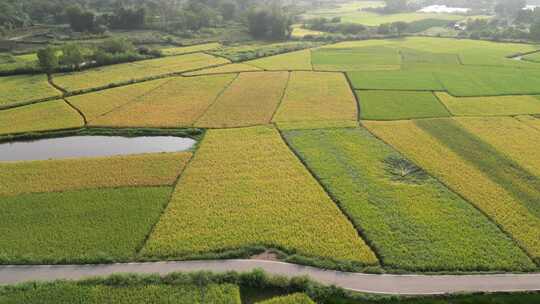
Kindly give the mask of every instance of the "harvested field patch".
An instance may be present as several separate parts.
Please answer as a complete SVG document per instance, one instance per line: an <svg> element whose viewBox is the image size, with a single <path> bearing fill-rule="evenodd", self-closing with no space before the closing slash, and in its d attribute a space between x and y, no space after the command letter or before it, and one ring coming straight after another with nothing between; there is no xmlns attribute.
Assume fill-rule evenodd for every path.
<svg viewBox="0 0 540 304"><path fill-rule="evenodd" d="M267 126L208 131L198 151L179 181L170 204L151 235L143 251L144 255L155 257L177 257L212 252L219 252L256 245L278 248L301 255L348 261L363 264L376 264L377 260L371 251L358 236L351 224L284 143L275 129Z"/></svg>
<svg viewBox="0 0 540 304"><path fill-rule="evenodd" d="M121 99L123 103L112 110L88 121L90 125L99 126L132 127L183 127L192 126L199 117L201 117L219 95L233 80L237 75L229 74L227 75L220 75L193 77L178 77L160 80L157 86L138 94L123 88L118 92L110 92L114 96L124 93L128 95L126 99ZM81 97L84 103L91 108L95 108L94 99ZM107 102L106 96L110 94L106 93L99 94L101 102Z"/></svg>
<svg viewBox="0 0 540 304"><path fill-rule="evenodd" d="M400 70L401 58L397 50L393 48L379 47L363 47L365 48L343 49L320 48L312 51L312 59L314 70L331 71L360 71L393 70Z"/></svg>
<svg viewBox="0 0 540 304"><path fill-rule="evenodd" d="M0 134L6 134L39 131L82 127L84 124L83 118L73 109L62 100L53 100L55 101L46 102L20 107L0 111Z"/></svg>
<svg viewBox="0 0 540 304"><path fill-rule="evenodd" d="M0 228L0 263L44 263L89 262L107 259L124 260L134 256L138 247L142 243L159 216L169 197L171 189L167 187L156 187L152 188L134 188L89 190L55 193L28 194L11 197L0 197L0 220L3 224Z"/></svg>
<svg viewBox="0 0 540 304"><path fill-rule="evenodd" d="M470 159L464 159L462 155L447 146L444 142L425 131L426 125L421 128L414 121L400 121L398 122L363 122L367 127L378 136L395 147L409 158L447 185L452 190L456 191L490 217L508 233L538 262L540 257L540 218L534 215L524 203L498 183L501 180L495 180L481 169L478 164L472 163ZM465 149L473 150L483 148L477 144L468 145L469 139L460 145ZM501 171L505 168L504 164L496 164L493 170ZM438 119L430 123L436 125L445 123ZM491 162L495 159L488 154L484 156ZM448 136L456 135L449 132ZM478 151L487 152L483 149Z"/></svg>
<svg viewBox="0 0 540 304"><path fill-rule="evenodd" d="M444 90L442 84L438 81L433 72L429 71L407 70L402 70L398 71L382 71L360 72L351 72L347 73L351 81L352 85L355 89L364 89L397 90L420 90L431 91Z"/></svg>
<svg viewBox="0 0 540 304"><path fill-rule="evenodd" d="M60 96L60 92L49 85L46 75L42 74L43 75L28 75L10 76L0 77L0 106L11 105L23 102L42 99L50 97Z"/></svg>
<svg viewBox="0 0 540 304"><path fill-rule="evenodd" d="M395 91L356 91L360 103L361 111L360 115L362 119L379 120L394 120L418 118L447 117L451 115L433 94L432 92Z"/></svg>
<svg viewBox="0 0 540 304"><path fill-rule="evenodd" d="M240 74L215 102L195 124L197 127L210 128L221 128L260 125L270 123L275 112L280 102L287 84L289 76L289 72L254 72Z"/></svg>
<svg viewBox="0 0 540 304"><path fill-rule="evenodd" d="M261 69L251 65L240 63L234 63L218 67L205 69L194 72L190 72L183 75L188 76L209 75L212 74L221 74L232 73L247 72L260 71Z"/></svg>
<svg viewBox="0 0 540 304"><path fill-rule="evenodd" d="M119 156L104 158L92 158L57 160L21 162L0 162L0 168L0 196L9 196L27 193L61 191L95 188L110 187L172 185L191 157L191 153L187 152L171 153L147 154L125 156Z"/></svg>
<svg viewBox="0 0 540 304"><path fill-rule="evenodd" d="M371 135L363 128L349 129L295 131L285 132L285 137L292 146L330 192L340 203L345 211L378 251L384 265L393 268L417 271L440 271L517 270L531 269L534 267L524 252L491 221L467 202L428 175L420 168Z"/></svg>
<svg viewBox="0 0 540 304"><path fill-rule="evenodd" d="M245 62L247 64L266 70L283 70L287 71L296 70L312 70L311 59L311 50L303 50L272 56L263 58L249 61Z"/></svg>
<svg viewBox="0 0 540 304"><path fill-rule="evenodd" d="M90 69L85 71L57 75L53 78L55 83L68 91L73 91L106 86L110 84L115 84L138 80L150 77L175 73L179 73L191 70L199 69L211 66L229 63L229 61L225 59L201 53L195 53L186 55L165 57L157 59L145 60L136 62L119 64Z"/></svg>
<svg viewBox="0 0 540 304"><path fill-rule="evenodd" d="M357 108L356 101L344 75L340 73L306 72L293 72L290 77L289 83L286 90L284 98L273 119L274 122L326 121L324 120L334 121L357 120Z"/></svg>
<svg viewBox="0 0 540 304"><path fill-rule="evenodd" d="M177 47L173 47L161 49L161 51L164 55L169 56L180 55L190 53L200 52L214 50L222 46L221 45L220 43L207 43L205 44L201 44L189 46Z"/></svg>
<svg viewBox="0 0 540 304"><path fill-rule="evenodd" d="M452 114L462 116L486 116L509 115L529 114L540 113L540 99L532 96L520 95L516 96L472 97L454 97L444 92L435 93L441 102L443 102Z"/></svg>

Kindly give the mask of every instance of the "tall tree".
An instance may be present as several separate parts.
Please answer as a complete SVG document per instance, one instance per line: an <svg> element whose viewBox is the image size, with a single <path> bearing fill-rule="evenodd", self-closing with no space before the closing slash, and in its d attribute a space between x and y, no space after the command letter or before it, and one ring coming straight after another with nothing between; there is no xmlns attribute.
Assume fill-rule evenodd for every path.
<svg viewBox="0 0 540 304"><path fill-rule="evenodd" d="M47 73L51 73L58 67L59 63L58 57L55 49L49 46L48 47L38 50L37 54L39 66Z"/></svg>

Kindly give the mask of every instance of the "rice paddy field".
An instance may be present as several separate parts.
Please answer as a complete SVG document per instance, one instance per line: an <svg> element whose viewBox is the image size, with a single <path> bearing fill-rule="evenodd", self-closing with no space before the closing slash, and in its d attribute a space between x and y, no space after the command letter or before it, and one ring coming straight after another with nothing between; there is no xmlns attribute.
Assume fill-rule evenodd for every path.
<svg viewBox="0 0 540 304"><path fill-rule="evenodd" d="M20 140L65 136L70 132L119 129L150 136L158 130L196 132L197 144L187 152L157 153L104 157L0 162L0 264L96 263L181 259L261 257L341 270L408 273L538 272L540 265L540 68L533 58L540 45L443 38L405 37L398 39L381 39L328 43L297 41L230 45L214 43L165 49L165 57L53 75L52 82L67 92L52 88L45 75L0 77L0 145ZM119 296L133 293L133 304L146 294L184 294L177 303L205 303L199 289L156 286L139 290L117 289ZM354 5L334 7L339 12L319 11L320 16L339 14L369 21ZM100 286L84 289L97 304L117 295ZM224 303L237 303L237 289L216 284L215 296L228 299ZM270 300L274 303L312 303L301 294ZM55 291L45 289L28 294L27 304L52 295ZM0 302L16 303L22 295L0 295ZM66 282L66 304L75 292ZM509 58L527 53L521 61ZM367 1L355 5L376 5Z"/></svg>

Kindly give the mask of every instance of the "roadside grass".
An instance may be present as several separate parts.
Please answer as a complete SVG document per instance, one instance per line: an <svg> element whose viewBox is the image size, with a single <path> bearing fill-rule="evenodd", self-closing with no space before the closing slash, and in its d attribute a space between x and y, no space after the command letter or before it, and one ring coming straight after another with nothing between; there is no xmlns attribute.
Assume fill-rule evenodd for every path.
<svg viewBox="0 0 540 304"><path fill-rule="evenodd" d="M261 69L268 70L282 70L286 71L297 70L312 70L311 59L311 50L302 50L289 53L262 58L245 62L246 64L254 66Z"/></svg>
<svg viewBox="0 0 540 304"><path fill-rule="evenodd" d="M356 89L363 89L372 90L376 89L385 90L414 90L437 91L444 90L443 86L437 79L432 71L421 70L400 70L398 71L384 71L356 72L348 72L347 74L351 80L352 86Z"/></svg>
<svg viewBox="0 0 540 304"><path fill-rule="evenodd" d="M251 65L240 63L234 63L232 64L228 64L223 66L205 69L193 72L186 73L182 75L189 76L194 76L214 74L237 73L242 72L246 72L261 71L261 69Z"/></svg>
<svg viewBox="0 0 540 304"><path fill-rule="evenodd" d="M530 270L535 268L525 253L491 221L467 202L441 184L407 159L371 135L364 128L346 129L295 131L284 132L286 139L331 194L339 203L381 258L381 263L386 267L411 271L457 271Z"/></svg>
<svg viewBox="0 0 540 304"><path fill-rule="evenodd" d="M170 195L171 189L167 187L156 187L152 188L132 188L87 190L67 192L29 194L12 197L0 197L0 220L3 224L0 228L0 263L5 264L96 262L126 260L135 256L137 248L144 241L152 226L156 222Z"/></svg>
<svg viewBox="0 0 540 304"><path fill-rule="evenodd" d="M83 117L62 100L53 100L55 101L44 102L0 111L0 134L7 134L27 132L50 130L64 129L82 127L84 124Z"/></svg>
<svg viewBox="0 0 540 304"><path fill-rule="evenodd" d="M315 180L287 147L276 130L270 127L258 127L215 130L209 130L193 159L183 174L174 192L171 202L150 236L141 254L148 257L177 258L212 252L222 252L256 245L280 249L288 253L337 261L346 261L358 265L376 265L378 259L357 234L354 228Z"/></svg>
<svg viewBox="0 0 540 304"><path fill-rule="evenodd" d="M512 96L507 96L461 97L454 97L447 93L443 92L435 92L436 95L442 103L444 103L449 110L453 115L464 116L489 116L512 115L529 114L540 113L540 98L533 96L522 95Z"/></svg>
<svg viewBox="0 0 540 304"><path fill-rule="evenodd" d="M363 123L375 134L393 146L407 157L436 177L451 189L460 194L492 219L505 231L510 234L519 245L526 250L536 262L540 264L540 218L530 211L534 206L527 205L518 199L515 194L507 190L512 184L501 185L500 182L511 182L523 180L524 176L520 176L519 168L508 168L511 162L492 153L491 149L482 144L475 141L471 142L471 138L455 130L440 119L420 123L411 121L383 122L367 121ZM494 168L485 168L486 164L491 164L499 160L503 163L495 163ZM522 186L528 188L533 187L533 183L527 182ZM478 155L487 160L474 159ZM446 135L438 134L445 131ZM442 126L436 130L438 124Z"/></svg>
<svg viewBox="0 0 540 304"><path fill-rule="evenodd" d="M254 72L252 73L241 73L210 107L194 125L198 127L209 128L226 128L269 124L280 102L287 84L289 76L289 72Z"/></svg>
<svg viewBox="0 0 540 304"><path fill-rule="evenodd" d="M300 293L296 293L294 294L277 297L272 298L272 299L260 302L260 304L315 304L315 302L309 298L306 294Z"/></svg>
<svg viewBox="0 0 540 304"><path fill-rule="evenodd" d="M108 85L122 83L162 75L174 73L179 73L191 70L217 65L229 63L229 61L223 58L216 57L202 53L196 53L178 56L172 56L156 59L146 60L129 63L125 63L90 69L85 71L63 74L54 75L54 82L61 87L68 91L74 91L107 86Z"/></svg>
<svg viewBox="0 0 540 304"><path fill-rule="evenodd" d="M463 66L454 68L438 69L435 73L447 91L452 95L458 97L463 97L509 95L524 95L522 94L534 95L540 93L540 69L523 69L503 67L483 66Z"/></svg>
<svg viewBox="0 0 540 304"><path fill-rule="evenodd" d="M314 70L331 71L361 71L396 70L400 70L401 58L397 49L379 46L369 47L349 49L342 49L320 48L312 51L312 59Z"/></svg>
<svg viewBox="0 0 540 304"><path fill-rule="evenodd" d="M539 131L540 131L540 116L524 115L519 115L521 116L516 116L516 120L517 119L523 123Z"/></svg>
<svg viewBox="0 0 540 304"><path fill-rule="evenodd" d="M171 56L180 55L188 53L207 51L218 49L222 45L219 43L214 42L212 43L200 44L196 45L179 47L175 47L165 48L161 49L162 54L166 56Z"/></svg>
<svg viewBox="0 0 540 304"><path fill-rule="evenodd" d="M60 92L48 84L47 76L43 74L40 75L28 75L8 76L0 77L0 106L6 106L24 102L52 97L59 96Z"/></svg>
<svg viewBox="0 0 540 304"><path fill-rule="evenodd" d="M234 79L237 75L230 74L226 75L218 75L194 77L176 77L161 81L157 86L129 99L122 99L123 104L112 110L94 119L89 120L89 125L98 126L133 127L185 127L192 126L201 115L209 108L219 95ZM95 101L92 97L82 98L89 107L96 107ZM101 94L103 102L107 102L107 92ZM122 88L121 92L129 92L129 89Z"/></svg>
<svg viewBox="0 0 540 304"><path fill-rule="evenodd" d="M19 162L0 162L0 169L0 196L13 196L26 193L51 192L97 188L106 188L130 186L151 186L172 185L191 157L191 152L179 152L177 153L166 153L146 154L100 158L90 158Z"/></svg>
<svg viewBox="0 0 540 304"><path fill-rule="evenodd" d="M433 94L432 92L395 91L363 91L356 91L360 104L360 115L362 119L373 120L394 120L419 118L447 117L451 115Z"/></svg>
<svg viewBox="0 0 540 304"><path fill-rule="evenodd" d="M355 98L350 88L344 75L340 73L312 72L292 72L290 78L283 100L272 121L280 123L287 122L320 121L348 121L357 120L357 107Z"/></svg>
<svg viewBox="0 0 540 304"><path fill-rule="evenodd" d="M480 139L490 145L499 152L505 154L506 157L514 161L525 170L535 175L540 178L540 151L538 148L540 144L540 131L511 117L492 117L488 118L455 118L461 127Z"/></svg>

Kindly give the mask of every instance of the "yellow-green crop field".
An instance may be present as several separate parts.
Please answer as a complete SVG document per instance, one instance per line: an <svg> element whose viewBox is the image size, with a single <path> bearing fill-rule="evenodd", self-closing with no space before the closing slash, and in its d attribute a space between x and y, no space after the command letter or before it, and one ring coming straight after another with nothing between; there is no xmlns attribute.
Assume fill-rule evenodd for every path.
<svg viewBox="0 0 540 304"><path fill-rule="evenodd" d="M299 293L289 295L272 298L272 299L261 302L259 303L262 304L314 304L316 303L307 296L307 295Z"/></svg>
<svg viewBox="0 0 540 304"><path fill-rule="evenodd" d="M170 153L147 154L124 156L118 156L102 158L91 158L17 162L0 162L0 169L0 196L12 196L25 193L50 192L85 189L132 186L155 186L172 185L191 157L191 153L186 152Z"/></svg>
<svg viewBox="0 0 540 304"><path fill-rule="evenodd" d="M312 70L311 57L311 50L302 50L289 53L267 57L245 62L248 64L264 70L283 70L287 71L296 70Z"/></svg>
<svg viewBox="0 0 540 304"><path fill-rule="evenodd" d="M165 48L161 49L161 51L164 55L169 56L180 55L190 53L200 52L213 50L218 48L221 47L221 43L208 43L204 44L194 45L190 46L178 47Z"/></svg>
<svg viewBox="0 0 540 304"><path fill-rule="evenodd" d="M437 92L436 94L440 101L444 103L451 113L458 116L489 116L510 115L531 114L540 113L540 98L536 96L532 96L520 95L516 96L476 97L464 97L462 98L454 97L447 93L443 92Z"/></svg>
<svg viewBox="0 0 540 304"><path fill-rule="evenodd" d="M236 75L235 74L220 75L193 77L179 77L163 79L156 81L157 86L152 85L137 93L123 87L114 92L115 89L98 92L100 103L109 103L108 94L110 90L115 98L111 100L119 100L121 104L112 103L116 107L88 121L91 126L138 127L185 127L192 126L205 112L227 86L234 80ZM83 113L86 106L91 109L102 110L96 105L94 97L86 95L78 96L79 102L73 102L77 106L81 105ZM128 95L118 99L121 94ZM140 83L143 88L145 83ZM105 107L110 108L111 104Z"/></svg>
<svg viewBox="0 0 540 304"><path fill-rule="evenodd" d="M520 116L516 116L516 119L534 128L539 131L540 131L540 116L522 115Z"/></svg>
<svg viewBox="0 0 540 304"><path fill-rule="evenodd" d="M195 126L209 128L222 128L247 126L269 124L281 100L289 78L289 72L253 72L253 73L241 73L196 123Z"/></svg>
<svg viewBox="0 0 540 304"><path fill-rule="evenodd" d="M290 78L283 100L273 119L274 122L328 121L336 121L357 120L357 107L355 98L350 88L344 75L340 73L312 72L292 72Z"/></svg>
<svg viewBox="0 0 540 304"><path fill-rule="evenodd" d="M155 228L143 250L143 255L155 257L180 257L199 253L218 252L256 245L263 245L303 255L368 264L377 264L375 256L358 235L352 225L284 143L275 129L263 126L258 127L208 131L194 158L183 174L174 192L171 202Z"/></svg>
<svg viewBox="0 0 540 304"><path fill-rule="evenodd" d="M460 125L467 130L509 157L530 172L540 177L540 149L538 149L540 142L540 131L511 117L491 117L487 118L456 118Z"/></svg>
<svg viewBox="0 0 540 304"><path fill-rule="evenodd" d="M464 158L445 144L412 121L382 122L367 121L363 123L375 134L393 146L431 174L439 179L452 190L458 193L481 210L498 224L506 232L538 262L540 255L540 218L524 203L476 164ZM431 124L437 124L439 120L432 120ZM468 147L472 150L476 147Z"/></svg>
<svg viewBox="0 0 540 304"><path fill-rule="evenodd" d="M53 100L55 101L44 102L0 111L0 134L7 134L51 130L75 128L83 126L83 118L72 108L62 100Z"/></svg>
<svg viewBox="0 0 540 304"><path fill-rule="evenodd" d="M60 92L48 84L47 75L41 74L43 75L28 75L12 76L0 77L0 107L7 105L11 105L20 103L52 97L59 96Z"/></svg>
<svg viewBox="0 0 540 304"><path fill-rule="evenodd" d="M217 65L227 64L229 61L225 59L201 53L192 54L177 56L172 56L163 58L127 63L119 64L92 69L80 72L56 75L54 77L54 83L68 91L74 91L86 89L103 87L112 84L125 83L125 82L174 73L179 73Z"/></svg>
<svg viewBox="0 0 540 304"><path fill-rule="evenodd" d="M204 69L198 71L186 73L183 75L188 76L210 75L212 74L223 74L232 73L247 72L260 71L261 69L251 65L240 63L234 63L216 67L212 68Z"/></svg>

